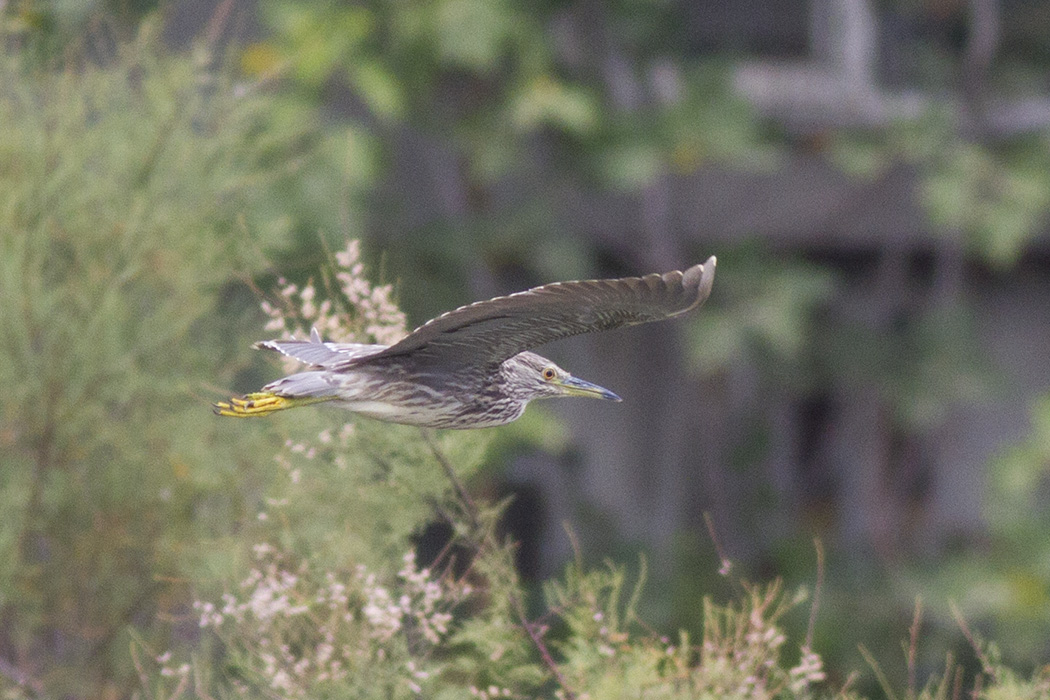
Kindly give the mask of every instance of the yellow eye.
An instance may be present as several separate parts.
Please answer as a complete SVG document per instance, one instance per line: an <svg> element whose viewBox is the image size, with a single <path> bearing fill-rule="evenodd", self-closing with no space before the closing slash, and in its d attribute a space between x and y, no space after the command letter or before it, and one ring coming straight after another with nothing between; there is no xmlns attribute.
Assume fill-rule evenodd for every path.
<svg viewBox="0 0 1050 700"><path fill-rule="evenodd" d="M548 367L542 370L542 376L544 380L551 381L556 377L556 373L554 369L550 367Z"/></svg>

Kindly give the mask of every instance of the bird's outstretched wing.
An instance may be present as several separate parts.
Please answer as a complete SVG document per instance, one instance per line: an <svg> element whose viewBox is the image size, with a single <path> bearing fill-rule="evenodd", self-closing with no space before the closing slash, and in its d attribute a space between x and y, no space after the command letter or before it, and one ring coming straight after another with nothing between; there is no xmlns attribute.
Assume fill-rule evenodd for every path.
<svg viewBox="0 0 1050 700"><path fill-rule="evenodd" d="M499 363L521 352L546 343L575 335L665 319L684 313L700 305L710 294L714 277L716 259L712 257L704 263L685 270L638 277L553 283L510 295L474 303L446 313L428 322L385 350L365 358L351 359L336 370L387 357L407 356L441 366L459 367Z"/></svg>

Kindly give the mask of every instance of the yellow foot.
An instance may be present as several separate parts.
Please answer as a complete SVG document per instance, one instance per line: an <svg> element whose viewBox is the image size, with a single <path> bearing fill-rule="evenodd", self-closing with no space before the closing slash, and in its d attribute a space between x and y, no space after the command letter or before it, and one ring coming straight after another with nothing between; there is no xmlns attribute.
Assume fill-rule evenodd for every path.
<svg viewBox="0 0 1050 700"><path fill-rule="evenodd" d="M294 400L267 392L258 392L248 394L240 398L235 397L226 402L218 402L213 405L213 410L217 415L233 417L249 417L264 416L276 411L292 407L297 404Z"/></svg>

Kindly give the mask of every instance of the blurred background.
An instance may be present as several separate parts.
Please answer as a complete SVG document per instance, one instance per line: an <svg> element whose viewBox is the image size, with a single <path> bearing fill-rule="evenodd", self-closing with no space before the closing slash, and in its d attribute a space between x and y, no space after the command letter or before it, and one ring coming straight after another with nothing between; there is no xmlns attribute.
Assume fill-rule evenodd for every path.
<svg viewBox="0 0 1050 700"><path fill-rule="evenodd" d="M1026 0L633 0L525 3L502 0L291 2L284 0L0 0L4 59L0 83L1 345L0 501L0 677L66 679L67 698L127 696L126 629L150 630L178 593L185 553L202 531L229 530L250 508L235 498L207 510L194 505L231 484L251 482L251 453L295 428L217 429L206 405L228 391L249 391L276 376L276 366L248 349L267 334L259 300L281 277L304 283L350 238L359 238L374 278L391 283L413 326L458 305L556 280L641 274L683 268L717 254L718 275L710 302L686 319L561 342L542 351L566 368L625 397L622 404L570 401L534 406L522 423L498 430L475 488L492 496L514 495L506 527L520 541L520 572L535 583L557 573L574 556L568 526L588 560L649 561L645 615L659 630L699 625L697 596L728 588L704 513L738 576L812 586L818 574L814 537L825 547L825 587L815 637L835 675L860 666L857 643L897 656L918 596L927 610L923 657L936 664L948 650L971 653L947 610L950 601L1020 669L1047 663L1050 644L1050 4Z"/></svg>

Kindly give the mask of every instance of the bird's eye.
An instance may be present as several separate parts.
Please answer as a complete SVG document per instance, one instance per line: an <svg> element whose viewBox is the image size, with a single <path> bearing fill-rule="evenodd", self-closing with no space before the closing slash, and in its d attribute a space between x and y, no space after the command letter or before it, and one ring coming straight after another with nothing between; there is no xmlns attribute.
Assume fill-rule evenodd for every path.
<svg viewBox="0 0 1050 700"><path fill-rule="evenodd" d="M542 369L542 376L544 380L551 381L556 377L556 373L554 369L550 367Z"/></svg>

